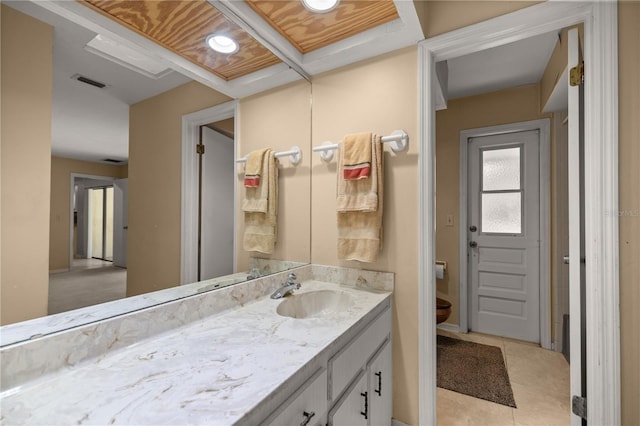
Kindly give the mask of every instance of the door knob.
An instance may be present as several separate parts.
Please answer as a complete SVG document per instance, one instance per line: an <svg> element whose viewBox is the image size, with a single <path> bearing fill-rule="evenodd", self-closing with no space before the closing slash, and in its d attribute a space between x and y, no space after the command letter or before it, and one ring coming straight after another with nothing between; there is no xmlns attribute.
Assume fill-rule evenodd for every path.
<svg viewBox="0 0 640 426"><path fill-rule="evenodd" d="M471 233L472 232L476 232L477 231L477 227L475 225L471 225L469 229Z"/></svg>
<svg viewBox="0 0 640 426"><path fill-rule="evenodd" d="M469 245L472 248L476 248L477 246L478 245L476 241L471 241L470 240Z"/></svg>

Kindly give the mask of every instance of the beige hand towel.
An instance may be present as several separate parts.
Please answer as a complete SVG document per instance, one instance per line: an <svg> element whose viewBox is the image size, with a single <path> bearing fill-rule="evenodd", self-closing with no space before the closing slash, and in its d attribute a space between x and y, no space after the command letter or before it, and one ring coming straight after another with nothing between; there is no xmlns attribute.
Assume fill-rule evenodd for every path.
<svg viewBox="0 0 640 426"><path fill-rule="evenodd" d="M371 143L372 137L372 132L347 135L345 136L342 143L344 159L343 165L341 172L345 180L356 180L368 178L371 172L372 156L372 147Z"/></svg>
<svg viewBox="0 0 640 426"><path fill-rule="evenodd" d="M266 177L258 180L257 186L249 186L245 185L245 197L242 202L242 210L246 212L261 212L266 213L268 209L268 198L269 192L268 175L269 167L268 160L273 153L271 149L267 148L267 149L252 152L249 156L248 161L252 159L254 153L262 152L263 159L259 161L261 168L260 174ZM254 166L257 160L251 164Z"/></svg>
<svg viewBox="0 0 640 426"><path fill-rule="evenodd" d="M342 174L338 173L337 183L338 199L338 242L337 247L338 259L345 260L355 260L363 262L374 262L382 248L383 189L383 179L384 175L382 146L379 135L372 135L372 164L371 175L369 179L344 181ZM340 171L343 156L339 154L338 165Z"/></svg>
<svg viewBox="0 0 640 426"><path fill-rule="evenodd" d="M261 189L265 188L266 196L265 202L266 208L264 212L256 210L254 211L244 209L244 202L243 206L245 221L245 226L243 242L243 246L246 251L255 251L268 254L272 254L277 240L277 216L278 194L278 161L274 156L274 152L269 149L263 162L262 177L260 184L258 188L245 188L245 192L256 189Z"/></svg>

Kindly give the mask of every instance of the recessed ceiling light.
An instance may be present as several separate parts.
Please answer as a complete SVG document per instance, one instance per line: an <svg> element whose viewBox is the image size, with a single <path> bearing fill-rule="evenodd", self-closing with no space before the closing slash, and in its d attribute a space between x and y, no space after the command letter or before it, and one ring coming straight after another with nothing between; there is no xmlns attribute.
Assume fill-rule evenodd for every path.
<svg viewBox="0 0 640 426"><path fill-rule="evenodd" d="M206 42L209 47L214 50L221 53L229 54L237 52L239 48L238 44L232 39L227 36L218 34L212 34L207 37Z"/></svg>
<svg viewBox="0 0 640 426"><path fill-rule="evenodd" d="M301 0L305 8L306 8L312 12L319 13L325 13L330 11L334 9L338 4L340 0Z"/></svg>

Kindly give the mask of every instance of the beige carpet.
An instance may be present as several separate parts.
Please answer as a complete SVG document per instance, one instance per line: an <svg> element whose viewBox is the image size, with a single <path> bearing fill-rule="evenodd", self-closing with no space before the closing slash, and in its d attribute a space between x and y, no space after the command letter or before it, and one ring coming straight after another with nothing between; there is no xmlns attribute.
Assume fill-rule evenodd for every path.
<svg viewBox="0 0 640 426"><path fill-rule="evenodd" d="M114 267L110 262L96 263L91 266L65 272L51 273L49 279L49 289L48 314L54 314L110 301L126 297L126 269Z"/></svg>
<svg viewBox="0 0 640 426"><path fill-rule="evenodd" d="M474 397L516 408L515 402L508 375L500 348L451 338L445 336L437 335L437 386L443 388Z"/></svg>

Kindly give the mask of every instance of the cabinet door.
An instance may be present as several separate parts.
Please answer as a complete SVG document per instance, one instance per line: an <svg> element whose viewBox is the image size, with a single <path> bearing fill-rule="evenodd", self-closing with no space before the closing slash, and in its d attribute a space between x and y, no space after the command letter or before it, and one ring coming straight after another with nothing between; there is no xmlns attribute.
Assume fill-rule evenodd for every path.
<svg viewBox="0 0 640 426"><path fill-rule="evenodd" d="M392 367L391 344L389 339L375 356L369 365L367 371L369 378L369 397L370 425L375 426L390 426L392 417Z"/></svg>
<svg viewBox="0 0 640 426"><path fill-rule="evenodd" d="M290 425L324 425L324 421L327 407L327 372L324 368L317 373L294 394L291 399L281 406L264 424L275 426Z"/></svg>
<svg viewBox="0 0 640 426"><path fill-rule="evenodd" d="M387 309L378 316L373 323L368 326L360 335L356 337L344 348L330 360L329 365L330 376L329 399L333 402L352 381L359 370L365 367L364 363L371 358L390 333L391 327L391 309Z"/></svg>
<svg viewBox="0 0 640 426"><path fill-rule="evenodd" d="M364 371L361 371L353 386L349 389L347 394L341 400L338 404L338 408L330 415L329 424L335 426L366 426L368 422L370 406L370 395L367 389L367 376Z"/></svg>

